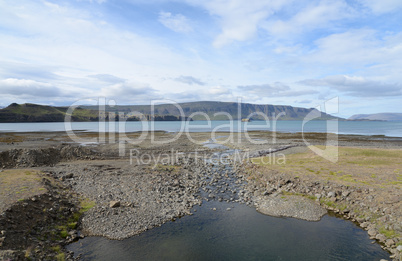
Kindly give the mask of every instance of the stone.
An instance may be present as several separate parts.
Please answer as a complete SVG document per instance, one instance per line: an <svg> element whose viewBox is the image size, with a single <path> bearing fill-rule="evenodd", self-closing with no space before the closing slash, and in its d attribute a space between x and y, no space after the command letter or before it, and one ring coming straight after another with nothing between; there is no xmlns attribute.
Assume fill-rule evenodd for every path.
<svg viewBox="0 0 402 261"><path fill-rule="evenodd" d="M65 179L69 179L74 178L74 174L72 173L68 174L65 176Z"/></svg>
<svg viewBox="0 0 402 261"><path fill-rule="evenodd" d="M395 244L394 240L390 239L389 239L387 240L386 240L385 244L387 244L385 245L389 247Z"/></svg>
<svg viewBox="0 0 402 261"><path fill-rule="evenodd" d="M109 206L112 208L120 207L120 201L110 201Z"/></svg>
<svg viewBox="0 0 402 261"><path fill-rule="evenodd" d="M374 236L378 233L377 232L375 229L369 229L368 231L368 235L373 237Z"/></svg>
<svg viewBox="0 0 402 261"><path fill-rule="evenodd" d="M336 194L334 193L336 192L331 191L332 192L328 192L327 197L332 198L333 196L334 198Z"/></svg>
<svg viewBox="0 0 402 261"><path fill-rule="evenodd" d="M384 242L388 239L382 234L377 234L375 237L376 239L382 242Z"/></svg>
<svg viewBox="0 0 402 261"><path fill-rule="evenodd" d="M402 245L399 245L396 249L400 252L402 252Z"/></svg>
<svg viewBox="0 0 402 261"><path fill-rule="evenodd" d="M321 194L317 194L319 193L315 194L315 196L318 200L319 199L321 198Z"/></svg>
<svg viewBox="0 0 402 261"><path fill-rule="evenodd" d="M360 224L360 227L364 228L368 227L369 224L366 222L364 222Z"/></svg>
<svg viewBox="0 0 402 261"><path fill-rule="evenodd" d="M349 196L350 195L350 191L343 191L342 193L342 197L346 197L345 198Z"/></svg>

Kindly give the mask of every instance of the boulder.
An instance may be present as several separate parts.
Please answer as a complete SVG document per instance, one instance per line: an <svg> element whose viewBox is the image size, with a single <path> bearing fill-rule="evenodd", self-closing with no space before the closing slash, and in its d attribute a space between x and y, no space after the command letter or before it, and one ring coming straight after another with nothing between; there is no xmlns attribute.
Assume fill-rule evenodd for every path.
<svg viewBox="0 0 402 261"><path fill-rule="evenodd" d="M110 201L109 206L112 208L120 207L120 201Z"/></svg>

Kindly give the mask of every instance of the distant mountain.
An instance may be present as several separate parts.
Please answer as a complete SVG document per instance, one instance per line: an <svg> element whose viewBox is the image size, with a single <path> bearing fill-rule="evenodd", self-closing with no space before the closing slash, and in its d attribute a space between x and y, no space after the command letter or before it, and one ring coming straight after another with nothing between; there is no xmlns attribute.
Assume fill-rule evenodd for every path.
<svg viewBox="0 0 402 261"><path fill-rule="evenodd" d="M163 104L154 106L154 112L151 111L152 107L149 105L126 105L122 106L106 107L106 111L99 113L97 106L81 106L75 109L71 117L72 121L98 121L100 118L108 120L109 115L115 115L116 120L122 119L129 121L147 120L164 121L174 121L191 118L191 120L206 120L205 114L212 120L228 120L230 116L234 120L241 120L249 117L253 120L260 120L265 118L260 115L265 115L270 119L276 116L278 120L302 120L311 112L319 115L319 110L280 105L262 105L243 103L238 104L231 102L214 102L206 101L202 102L180 103L178 107L182 108L183 114L181 114L179 109L174 104ZM63 122L67 113L68 107L57 107L33 104L18 104L14 103L0 110L0 122ZM315 120L341 119L322 112L320 117L315 118ZM124 113L123 116L118 114Z"/></svg>
<svg viewBox="0 0 402 261"><path fill-rule="evenodd" d="M375 114L357 114L352 116L347 119L351 120L373 120L392 121L402 121L402 113L377 113Z"/></svg>
<svg viewBox="0 0 402 261"><path fill-rule="evenodd" d="M57 107L41 105L27 103L25 104L20 104L12 103L7 107L0 110L0 122L63 122L67 111L68 107ZM77 108L74 112L72 116L72 121L94 121L98 119L98 112L96 111Z"/></svg>
<svg viewBox="0 0 402 261"><path fill-rule="evenodd" d="M7 108L0 109L0 123L23 122L63 122L67 114L68 107L57 107L33 104L28 103L24 104L11 103ZM109 120L109 113L100 113L95 106L94 109L82 108L75 108L71 116L71 121L77 122L88 121ZM177 121L182 119L181 117L173 115L155 115L153 118L149 115L143 115L144 119L148 120L163 121ZM137 121L141 118L134 116L130 117L124 117L124 120L131 121ZM115 120L119 120L119 118L116 114Z"/></svg>
<svg viewBox="0 0 402 261"><path fill-rule="evenodd" d="M312 111L320 112L312 108L304 108L281 105L263 105L244 103L240 103L240 108L238 103L232 102L198 101L200 102L195 102L181 103L177 104L183 111L183 112L186 117L190 117L194 120L206 120L204 113L212 120L228 120L227 113L235 120L245 119L255 112L268 116L268 118L272 119L272 114L280 120L302 120ZM138 112L147 115L152 114L150 105L119 105L121 106L110 107L106 107L106 111L113 112L123 112L127 113L132 112ZM173 104L154 105L154 115L174 115L179 116L181 111ZM321 113L321 117L315 119L318 120L337 119L338 118L325 113ZM260 115L256 114L250 118L253 120L260 120L264 118ZM81 106L81 108L90 109L95 109L97 106ZM278 117L281 112L285 113L282 116Z"/></svg>

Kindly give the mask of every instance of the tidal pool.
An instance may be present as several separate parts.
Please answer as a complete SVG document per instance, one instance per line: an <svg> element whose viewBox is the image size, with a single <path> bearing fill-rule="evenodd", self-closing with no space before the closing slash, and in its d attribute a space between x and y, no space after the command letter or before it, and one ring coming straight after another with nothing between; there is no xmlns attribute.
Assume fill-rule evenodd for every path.
<svg viewBox="0 0 402 261"><path fill-rule="evenodd" d="M369 238L367 232L361 229L351 222L329 215L324 216L320 222L311 222L290 218L275 218L258 213L254 208L242 204L213 201L208 201L195 208L194 215L181 218L150 230L140 235L121 241L116 241L98 237L88 237L70 245L66 248L75 252L75 256L81 255L83 260L237 260L295 260L299 261L324 260L361 260L368 261L373 260L388 259L390 255L377 244L373 244Z"/></svg>

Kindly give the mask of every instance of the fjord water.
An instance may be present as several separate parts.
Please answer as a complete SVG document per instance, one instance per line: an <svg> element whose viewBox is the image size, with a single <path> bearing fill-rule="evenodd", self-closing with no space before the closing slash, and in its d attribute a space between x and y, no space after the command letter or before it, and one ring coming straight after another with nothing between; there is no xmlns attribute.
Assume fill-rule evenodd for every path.
<svg viewBox="0 0 402 261"><path fill-rule="evenodd" d="M290 218L275 218L258 213L255 209L242 204L210 201L196 208L197 210L193 216L186 216L174 221L152 229L140 235L121 241L116 241L98 237L88 237L68 246L68 249L74 251L76 256L82 254L82 260L117 260L121 261L130 260L295 260L300 261L323 260L352 260L377 261L383 258L387 259L390 255L377 244L372 244L366 232L351 222L327 215L318 222L311 222ZM216 207L216 211L211 210Z"/></svg>
<svg viewBox="0 0 402 261"><path fill-rule="evenodd" d="M278 121L274 122L256 121L249 122L231 121L211 121L210 124L206 121L194 121L190 122L172 121L159 121L151 122L127 122L123 123L115 122L108 122L104 123L104 127L97 122L73 122L70 130L79 131L103 132L112 129L118 132L159 131L176 132L182 131L197 132L208 132L212 131L223 132L231 131L236 132L241 132L247 130L252 131L254 130L288 132L292 133L297 132L335 132L341 134L376 135L383 135L393 137L402 137L402 121L390 121L386 122L378 121L338 121L338 131L327 130L327 124L333 121L309 121L303 125L303 121ZM54 122L50 123L0 123L0 132L43 132L66 131L66 126L64 122Z"/></svg>

